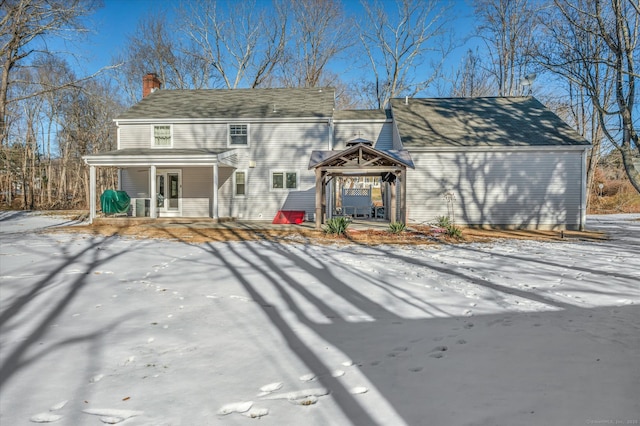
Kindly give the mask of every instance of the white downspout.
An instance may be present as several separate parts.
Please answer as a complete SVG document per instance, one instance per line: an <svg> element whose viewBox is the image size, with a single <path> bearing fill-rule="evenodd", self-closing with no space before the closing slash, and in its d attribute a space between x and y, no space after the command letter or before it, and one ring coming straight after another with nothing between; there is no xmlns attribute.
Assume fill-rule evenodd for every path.
<svg viewBox="0 0 640 426"><path fill-rule="evenodd" d="M212 215L214 219L219 219L218 206L219 201L218 200L218 188L219 174L219 170L217 162L213 166L213 189L212 198L213 196L212 203Z"/></svg>
<svg viewBox="0 0 640 426"><path fill-rule="evenodd" d="M114 120L116 127L117 135L116 139L117 145L116 149L118 150L122 149L120 147L120 128L119 124L117 120Z"/></svg>
<svg viewBox="0 0 640 426"><path fill-rule="evenodd" d="M328 150L330 150L330 151L334 149L334 123L332 118L329 118L329 122L328 123L329 127L329 131Z"/></svg>

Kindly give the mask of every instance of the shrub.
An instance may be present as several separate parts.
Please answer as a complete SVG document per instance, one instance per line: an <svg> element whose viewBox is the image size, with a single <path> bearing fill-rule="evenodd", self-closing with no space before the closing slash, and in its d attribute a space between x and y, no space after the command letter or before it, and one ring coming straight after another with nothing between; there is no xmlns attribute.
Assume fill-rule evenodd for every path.
<svg viewBox="0 0 640 426"><path fill-rule="evenodd" d="M451 220L449 216L440 216L436 218L436 226L443 228L447 228L452 225L452 224Z"/></svg>
<svg viewBox="0 0 640 426"><path fill-rule="evenodd" d="M324 229L325 234L334 234L341 235L345 234L350 222L349 218L342 216L338 216L340 217L335 217L328 220Z"/></svg>
<svg viewBox="0 0 640 426"><path fill-rule="evenodd" d="M447 236L457 239L461 239L462 237L462 230L456 226L452 224L449 224L449 225L445 227Z"/></svg>
<svg viewBox="0 0 640 426"><path fill-rule="evenodd" d="M401 233L406 230L406 226L405 223L401 222L393 222L389 223L389 231L392 233L397 234Z"/></svg>

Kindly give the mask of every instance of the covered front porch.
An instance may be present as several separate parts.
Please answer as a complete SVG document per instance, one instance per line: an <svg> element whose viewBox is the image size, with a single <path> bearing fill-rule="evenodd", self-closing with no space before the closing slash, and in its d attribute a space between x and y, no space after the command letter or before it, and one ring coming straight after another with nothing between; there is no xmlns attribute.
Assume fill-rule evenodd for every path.
<svg viewBox="0 0 640 426"><path fill-rule="evenodd" d="M131 216L153 219L157 218L204 217L218 219L220 168L233 168L233 165L225 163L227 150L186 149L182 150L138 149L126 149L91 155L83 158L89 167L90 187L89 195L90 221L93 222L97 216L97 204L96 171L98 167L118 167L118 190L126 191L131 199Z"/></svg>
<svg viewBox="0 0 640 426"><path fill-rule="evenodd" d="M310 160L309 169L314 169L316 178L315 195L315 228L320 229L327 220L336 215L349 216L356 219L380 219L391 222L407 222L406 183L407 167L415 168L408 152L403 150L378 150L372 147L372 142L362 139L356 139L347 143L347 149L340 151L313 151ZM345 182L355 178L361 179L374 178L380 183L381 204L372 203L371 187L355 188L345 186Z"/></svg>

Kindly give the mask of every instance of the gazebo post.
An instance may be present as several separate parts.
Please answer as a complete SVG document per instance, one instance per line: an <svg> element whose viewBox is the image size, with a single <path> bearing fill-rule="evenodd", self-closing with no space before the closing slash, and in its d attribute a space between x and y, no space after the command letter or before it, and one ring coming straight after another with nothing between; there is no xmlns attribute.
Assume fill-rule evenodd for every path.
<svg viewBox="0 0 640 426"><path fill-rule="evenodd" d="M407 178L406 168L403 168L400 173L400 214L402 222L405 224L407 223L407 216L406 199L407 195L406 186L406 176Z"/></svg>
<svg viewBox="0 0 640 426"><path fill-rule="evenodd" d="M390 214L389 218L391 223L398 221L397 210L397 192L398 180L396 177L396 180L390 184Z"/></svg>
<svg viewBox="0 0 640 426"><path fill-rule="evenodd" d="M324 183L323 178L323 174L320 168L316 168L315 173L316 177L315 200L315 226L318 231L322 228L322 202L323 204L322 196Z"/></svg>

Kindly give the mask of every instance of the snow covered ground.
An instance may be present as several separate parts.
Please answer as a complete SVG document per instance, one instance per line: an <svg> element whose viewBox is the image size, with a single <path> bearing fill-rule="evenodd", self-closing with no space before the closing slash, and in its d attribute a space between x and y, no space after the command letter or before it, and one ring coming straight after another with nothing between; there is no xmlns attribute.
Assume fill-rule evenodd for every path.
<svg viewBox="0 0 640 426"><path fill-rule="evenodd" d="M41 232L66 220L25 213L1 213L0 218L0 424L9 426L51 422L61 425L248 425L258 422L262 425L544 425L639 424L640 416L640 222L637 216L589 216L589 229L605 229L613 238L604 242L571 241L556 243L512 240L481 244L370 247L354 245L318 246L264 242L193 244L165 241Z"/></svg>

